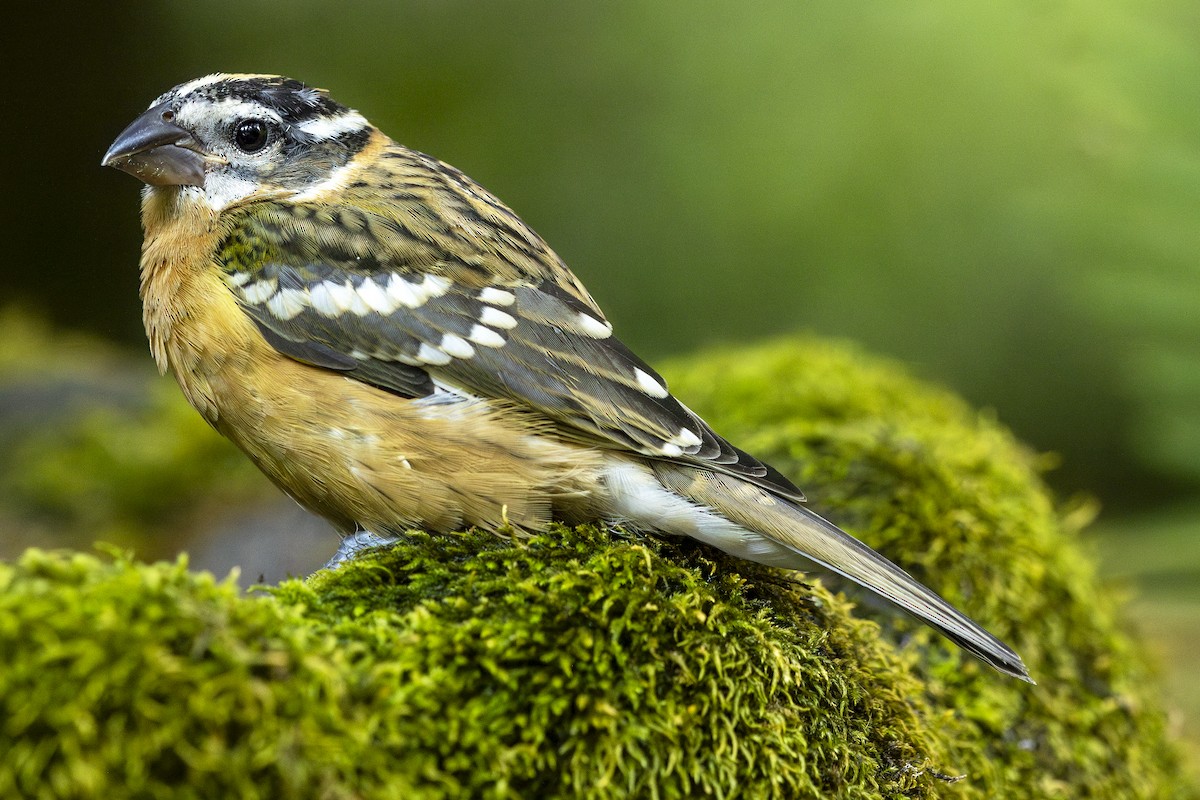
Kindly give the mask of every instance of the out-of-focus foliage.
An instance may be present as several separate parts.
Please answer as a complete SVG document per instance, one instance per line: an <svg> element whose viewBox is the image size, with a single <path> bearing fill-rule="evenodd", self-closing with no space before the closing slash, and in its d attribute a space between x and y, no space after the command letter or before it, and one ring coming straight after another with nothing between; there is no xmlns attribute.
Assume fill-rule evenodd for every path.
<svg viewBox="0 0 1200 800"><path fill-rule="evenodd" d="M1189 757L1184 760L1194 779L1200 780L1200 679L1196 667L1200 660L1200 506L1192 505L1100 525L1092 532L1100 555L1102 571L1112 583L1121 585L1130 596L1127 611L1155 658L1163 663L1164 685L1167 695L1176 711L1172 716L1173 726L1185 734Z"/></svg>
<svg viewBox="0 0 1200 800"><path fill-rule="evenodd" d="M668 369L721 428L756 435L755 445L802 478L827 510L1017 646L1041 685L1035 687L1001 676L905 617L872 613L879 626L855 618L841 598L694 544L556 526L522 541L473 532L442 538L416 533L397 547L304 582L286 582L268 596L245 597L177 564L145 565L34 551L0 568L0 793L48 797L511 797L644 796L1192 798L1140 650L1114 623L1114 607L1075 544L1075 520L1058 518L1026 452L989 418L851 349L789 339L762 348L708 354Z"/></svg>
<svg viewBox="0 0 1200 800"><path fill-rule="evenodd" d="M135 1L116 8L83 9L65 19L47 5L58 46L48 51L40 37L18 37L30 61L71 51L16 88L25 120L0 134L19 137L8 151L38 155L10 163L8 202L19 294L34 295L59 319L138 335L133 273L137 242L133 181L95 165L108 142L153 97L176 82L216 70L279 71L328 88L399 139L460 166L512 204L581 274L636 350L654 357L707 342L805 328L852 338L907 361L991 408L1039 448L1063 453L1060 484L1099 492L1107 505L1145 503L1180 487L1164 479L1200 481L1200 382L1195 345L1200 335L1200 132L1200 10L1185 0L976 4L766 0L755 4L646 0L600 4L526 0L374 0L336 4L221 0L200 4Z"/></svg>
<svg viewBox="0 0 1200 800"><path fill-rule="evenodd" d="M0 310L0 552L13 553L17 542L89 547L97 539L137 547L143 557L173 553L179 545L178 536L192 527L208 527L215 513L229 505L261 497L272 489L244 456L217 434L188 406L172 380L157 377L145 362L132 362L125 353L83 337L63 335L17 309Z"/></svg>

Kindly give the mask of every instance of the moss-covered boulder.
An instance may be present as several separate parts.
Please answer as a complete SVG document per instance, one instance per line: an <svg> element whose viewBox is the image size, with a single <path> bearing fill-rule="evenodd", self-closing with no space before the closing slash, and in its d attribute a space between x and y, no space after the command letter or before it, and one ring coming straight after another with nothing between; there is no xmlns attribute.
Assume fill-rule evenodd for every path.
<svg viewBox="0 0 1200 800"><path fill-rule="evenodd" d="M1152 684L1135 644L1117 629L1115 610L1074 541L1080 515L1056 512L1037 477L1038 462L991 420L857 352L818 342L791 340L756 349L709 354L666 370L679 394L731 438L792 474L824 511L905 566L1019 649L1040 685L1029 686L994 673L919 625L888 610L852 606L820 585L729 559L699 545L583 526L512 541L472 531L446 538L421 535L338 570L248 595L177 563L141 565L127 559L31 551L0 570L0 796L33 797L846 797L1188 797Z"/></svg>

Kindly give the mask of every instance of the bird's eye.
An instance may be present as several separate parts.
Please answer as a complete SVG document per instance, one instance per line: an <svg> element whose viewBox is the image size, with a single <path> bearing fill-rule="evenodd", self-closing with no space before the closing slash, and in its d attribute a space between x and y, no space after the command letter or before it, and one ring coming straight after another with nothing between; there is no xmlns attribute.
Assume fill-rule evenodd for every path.
<svg viewBox="0 0 1200 800"><path fill-rule="evenodd" d="M261 120L253 119L246 119L238 122L234 127L234 141L238 148L247 153L259 152L269 142L269 129L267 123Z"/></svg>

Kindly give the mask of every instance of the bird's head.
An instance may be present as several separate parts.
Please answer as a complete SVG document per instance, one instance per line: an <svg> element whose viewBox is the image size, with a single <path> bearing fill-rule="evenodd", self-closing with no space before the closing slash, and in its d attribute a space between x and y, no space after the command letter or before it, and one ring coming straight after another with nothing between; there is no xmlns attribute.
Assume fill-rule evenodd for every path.
<svg viewBox="0 0 1200 800"><path fill-rule="evenodd" d="M365 147L374 129L361 115L331 99L325 92L284 77L267 75L216 74L181 84L159 97L117 137L101 163L130 173L147 184L151 193L159 187L183 187L216 211L242 201L263 198L282 198L302 194L326 181Z"/></svg>

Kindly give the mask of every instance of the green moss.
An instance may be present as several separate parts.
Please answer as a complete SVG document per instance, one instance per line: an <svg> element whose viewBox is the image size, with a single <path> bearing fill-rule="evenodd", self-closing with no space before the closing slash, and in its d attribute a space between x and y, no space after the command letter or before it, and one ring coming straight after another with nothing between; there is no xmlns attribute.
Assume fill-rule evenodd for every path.
<svg viewBox="0 0 1200 800"><path fill-rule="evenodd" d="M1035 688L993 673L905 617L853 606L820 586L730 559L697 545L581 526L514 541L474 532L448 537L421 535L340 569L249 596L176 563L142 566L126 560L34 551L0 568L0 796L63 797L845 797L1187 797L1148 673L1073 539L1076 522L1055 511L1037 477L1037 461L991 420L859 353L818 342L788 341L756 349L711 354L666 370L679 394L729 436L796 476L821 509L889 553L1016 646L1041 684Z"/></svg>
<svg viewBox="0 0 1200 800"><path fill-rule="evenodd" d="M945 758L973 777L959 788L962 797L1158 797L1176 791L1177 750L1168 740L1153 678L1137 646L1119 629L1115 600L1099 583L1093 562L1081 552L1077 530L1092 516L1086 506L1056 510L1038 474L1047 463L1021 446L988 414L974 412L958 399L905 376L896 366L829 342L784 340L753 351L728 350L666 369L674 391L727 435L797 479L813 498L813 505L900 564L1018 649L1039 685L1032 688L1001 680L922 625L891 613L866 611L918 656L911 662L935 708L954 710L954 718L938 730Z"/></svg>
<svg viewBox="0 0 1200 800"><path fill-rule="evenodd" d="M5 706L0 795L60 797L99 795L237 797L410 796L732 796L737 792L846 797L927 796L935 780L929 772L918 686L878 638L874 624L852 619L844 602L764 575L742 577L729 561L697 548L619 537L585 527L562 529L517 544L477 533L451 538L417 535L403 546L310 581L286 583L269 597L238 598L232 586L187 573L185 562L148 566L32 551L1 571L4 652L21 652L0 678Z"/></svg>

